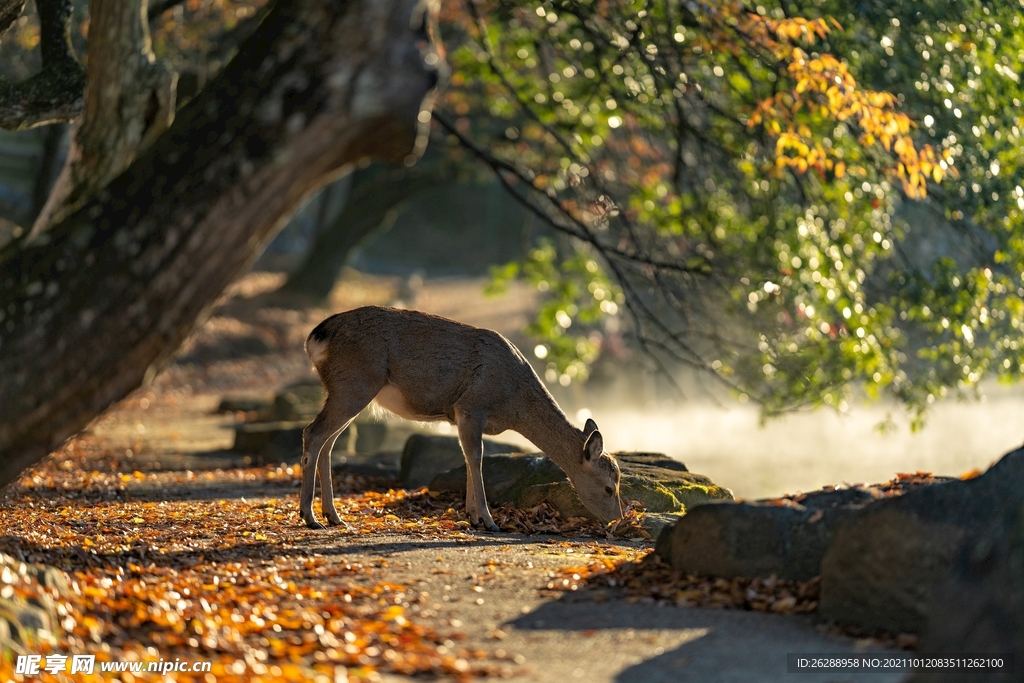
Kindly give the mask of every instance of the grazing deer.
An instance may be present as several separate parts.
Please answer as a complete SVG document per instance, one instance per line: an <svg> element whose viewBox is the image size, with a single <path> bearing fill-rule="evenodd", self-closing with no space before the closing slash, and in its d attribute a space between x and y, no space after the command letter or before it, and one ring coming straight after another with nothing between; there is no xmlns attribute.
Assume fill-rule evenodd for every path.
<svg viewBox="0 0 1024 683"><path fill-rule="evenodd" d="M323 514L330 525L342 524L333 501L330 454L336 438L370 402L406 419L421 421L447 421L456 426L467 465L466 509L472 524L498 531L488 509L482 475L483 434L497 434L509 429L524 435L565 471L585 506L601 520L610 521L622 517L619 495L620 468L612 456L604 452L603 439L593 420L588 419L582 432L571 425L518 348L498 333L419 312L369 306L331 316L318 325L307 338L305 347L328 393L323 411L304 429L300 507L302 520L311 528L325 528L316 520L312 509L315 475L319 474Z"/></svg>

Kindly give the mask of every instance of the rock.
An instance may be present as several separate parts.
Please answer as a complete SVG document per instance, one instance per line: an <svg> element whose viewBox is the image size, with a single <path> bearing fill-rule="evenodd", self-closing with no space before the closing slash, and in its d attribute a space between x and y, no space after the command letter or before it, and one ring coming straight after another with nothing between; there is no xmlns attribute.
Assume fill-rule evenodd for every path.
<svg viewBox="0 0 1024 683"><path fill-rule="evenodd" d="M326 394L320 380L303 380L286 386L275 395L229 395L223 397L215 412L257 412L261 421L304 421L308 424L322 409Z"/></svg>
<svg viewBox="0 0 1024 683"><path fill-rule="evenodd" d="M657 538L656 552L674 567L685 572L725 578L769 576L792 580L808 580L820 573L821 562L840 522L880 494L870 489L844 489L811 493L789 506L763 502L725 502L693 508L670 529Z"/></svg>
<svg viewBox="0 0 1024 683"><path fill-rule="evenodd" d="M232 413L237 412L250 412L254 411L263 414L269 413L273 407L274 403L273 398L269 396L226 396L222 398L215 412L219 413L228 412Z"/></svg>
<svg viewBox="0 0 1024 683"><path fill-rule="evenodd" d="M405 488L417 488L429 485L437 475L464 464L464 458L458 437L423 434L413 434L407 440L402 451L400 469L400 481ZM511 453L521 451L517 446L484 439L484 455L488 456L497 453Z"/></svg>
<svg viewBox="0 0 1024 683"><path fill-rule="evenodd" d="M541 502L548 502L566 517L593 517L579 499L563 471L542 453L521 455L491 455L484 458L483 475L488 501L493 504L512 503L520 507L532 507ZM636 453L620 453L615 455L622 471L620 490L623 501L640 500L648 512L684 512L688 505L694 507L713 500L732 499L731 492L714 484L708 477L688 472L683 465L660 454ZM436 476L429 486L431 490L466 492L466 471L465 464Z"/></svg>
<svg viewBox="0 0 1024 683"><path fill-rule="evenodd" d="M307 421L279 421L277 422L255 422L238 424L235 429L235 440L232 450L250 456L254 465L261 465L276 463L297 463L302 456L302 433ZM344 455L351 452L355 437L353 426L341 433L334 447L334 455Z"/></svg>
<svg viewBox="0 0 1024 683"><path fill-rule="evenodd" d="M29 649L33 649L40 640L49 640L60 634L60 618L54 597L70 594L71 589L66 575L53 567L26 564L12 557L0 553L0 653L9 652L26 653ZM26 599L13 592L9 596L3 588L16 586L22 595L27 591L35 592L39 596Z"/></svg>
<svg viewBox="0 0 1024 683"><path fill-rule="evenodd" d="M623 501L639 500L648 512L683 512L712 501L733 499L731 490L716 485L706 476L689 472L684 464L659 453L621 452L614 454L621 467L620 495Z"/></svg>
<svg viewBox="0 0 1024 683"><path fill-rule="evenodd" d="M648 512L643 516L642 525L652 539L659 539L661 534L665 529L670 528L680 520L686 513L656 513Z"/></svg>
<svg viewBox="0 0 1024 683"><path fill-rule="evenodd" d="M935 593L922 642L922 651L942 656L994 654L1014 660L1016 671L975 671L969 680L989 683L1019 681L1021 664L1024 660L1024 505L1019 500L1017 506L979 538L969 538L958 554L949 578ZM962 671L918 671L907 683L942 683L967 680Z"/></svg>
<svg viewBox="0 0 1024 683"><path fill-rule="evenodd" d="M376 419L364 413L355 420L352 426L357 428L357 438L354 448L356 453L370 454L384 451L397 453L403 450L408 439L414 434L420 433L420 427L415 423L397 419Z"/></svg>
<svg viewBox="0 0 1024 683"><path fill-rule="evenodd" d="M497 504L509 502L525 489L535 485L547 484L557 481L568 481L563 471L541 454L492 454L484 458L482 468L486 494L490 503ZM466 487L466 469L464 460L462 465L445 471L437 475L428 486L433 491L453 491L465 493Z"/></svg>
<svg viewBox="0 0 1024 683"><path fill-rule="evenodd" d="M338 475L352 474L356 475L394 479L399 477L399 469L400 453L392 451L382 451L370 454L359 453L351 454L338 453L337 447L332 456L332 472Z"/></svg>
<svg viewBox="0 0 1024 683"><path fill-rule="evenodd" d="M317 416L322 409L326 398L326 392L320 380L305 380L288 385L278 392L274 399L274 417L278 420L303 420L307 423Z"/></svg>
<svg viewBox="0 0 1024 683"><path fill-rule="evenodd" d="M967 481L955 481L917 488L901 496L878 501L853 514L839 527L822 563L822 583L819 613L827 619L868 629L878 629L897 633L922 631L937 587L945 582L958 550L967 538L977 536L1024 496L1024 447L1006 455L983 475Z"/></svg>
<svg viewBox="0 0 1024 683"><path fill-rule="evenodd" d="M971 538L960 551L949 578L937 591L921 644L921 651L939 657L992 654L1013 657L1015 671L974 670L968 678L963 670L939 670L917 671L906 683L958 683L967 679L981 683L1008 683L1021 680L1024 663L1024 505L1019 505L978 538Z"/></svg>
<svg viewBox="0 0 1024 683"><path fill-rule="evenodd" d="M307 423L295 421L281 421L279 422L248 422L238 424L235 429L235 438L232 450L242 453L256 455L273 451L276 458L278 453L282 454L288 452L296 458L301 455L302 443L302 431Z"/></svg>
<svg viewBox="0 0 1024 683"><path fill-rule="evenodd" d="M593 516L585 507L575 490L566 478L562 481L529 486L519 491L514 495L502 500L494 501L498 504L509 502L521 508L531 508L543 502L548 503L560 513L563 518L581 517L592 518Z"/></svg>

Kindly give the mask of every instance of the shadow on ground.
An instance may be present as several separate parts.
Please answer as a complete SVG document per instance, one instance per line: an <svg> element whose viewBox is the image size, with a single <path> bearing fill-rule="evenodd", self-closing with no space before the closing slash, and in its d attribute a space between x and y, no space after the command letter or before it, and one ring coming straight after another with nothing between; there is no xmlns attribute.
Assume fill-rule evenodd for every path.
<svg viewBox="0 0 1024 683"><path fill-rule="evenodd" d="M561 598L544 603L531 612L508 622L508 626L528 632L585 633L616 630L643 641L644 633L674 632L678 646L624 667L614 679L622 683L704 683L710 681L725 683L748 683L754 681L786 681L799 679L800 683L839 683L846 681L896 682L901 678L901 673L852 674L846 673L811 673L791 674L787 672L787 653L805 653L814 652L848 654L854 651L850 641L831 637L814 629L814 618L716 609L679 607L657 603L601 599L596 601L586 594L570 593Z"/></svg>

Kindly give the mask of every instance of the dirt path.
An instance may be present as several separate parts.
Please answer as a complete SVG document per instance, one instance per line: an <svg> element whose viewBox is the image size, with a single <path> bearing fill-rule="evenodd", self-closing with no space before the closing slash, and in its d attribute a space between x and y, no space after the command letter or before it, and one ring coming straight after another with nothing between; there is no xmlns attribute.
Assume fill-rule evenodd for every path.
<svg viewBox="0 0 1024 683"><path fill-rule="evenodd" d="M298 479L290 469L222 470L228 456L208 455L230 444L232 418L210 414L217 396L202 395L185 398L134 400L95 425L94 435L107 457L131 450L118 464L115 457L107 463L130 473L110 507L145 506L145 519L161 529L148 556L171 566L183 555L204 555L215 564L238 560L287 572L312 559L318 569L305 577L310 587L329 595L346 591L354 583L368 589L383 583L401 586L398 602L409 622L437 634L435 646L443 654L454 654L482 675L533 681L787 681L786 652L854 652L859 648L851 639L826 635L815 627L813 618L665 605L598 590L558 591L547 588L567 574L563 570L608 556L618 561L640 556L650 548L645 543L472 531L458 524L451 534L435 527L409 530L416 522L413 511L365 507L357 491L339 490L341 509L357 530L310 531L301 526L297 512ZM188 537L190 526L168 527L160 511L172 517L189 516L189 509L227 501L238 514L237 541L212 552L210 539ZM899 675L848 676L800 674L801 681L867 680L896 681ZM264 542L253 546L244 541L258 535ZM384 680L405 679L385 670ZM260 514L269 506L279 513L268 517ZM361 515L374 518L370 526L360 522ZM43 557L52 560L58 542Z"/></svg>

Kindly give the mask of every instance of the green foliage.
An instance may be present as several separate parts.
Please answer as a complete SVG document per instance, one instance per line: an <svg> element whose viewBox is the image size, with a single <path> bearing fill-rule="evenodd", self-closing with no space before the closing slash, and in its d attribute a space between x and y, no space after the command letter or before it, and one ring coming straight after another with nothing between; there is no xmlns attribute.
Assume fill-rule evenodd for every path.
<svg viewBox="0 0 1024 683"><path fill-rule="evenodd" d="M596 359L602 340L601 330L608 317L617 317L623 294L608 278L595 259L580 250L571 256L560 258L554 245L549 241L543 241L521 261L492 269L491 293L501 293L512 279L523 278L544 295L544 300L534 321L527 328L525 332L543 342L533 349L535 355L546 362L545 379L567 385L574 380L584 381L587 377L589 365Z"/></svg>
<svg viewBox="0 0 1024 683"><path fill-rule="evenodd" d="M573 328L557 324L557 310L569 315L589 276L572 263L584 252L619 286L640 347L661 359L706 369L762 403L767 415L800 406L844 406L855 386L872 396L894 396L919 416L930 402L950 391L969 394L985 376L1016 382L1024 371L1021 334L1024 317L1024 192L1020 184L1020 78L1012 69L1024 59L1024 35L1017 2L862 3L853 15L848 3L809 1L784 6L807 19L786 18L781 5L609 1L593 2L492 0L450 6L445 24L454 76L443 109L454 117L452 133L478 148L511 188L584 246L556 252L546 245L526 263L504 272L549 283L552 304L530 331L551 345L551 361L561 370L563 348L576 363L586 359L552 340ZM927 180L929 200L912 201ZM566 281L583 277L573 290Z"/></svg>

